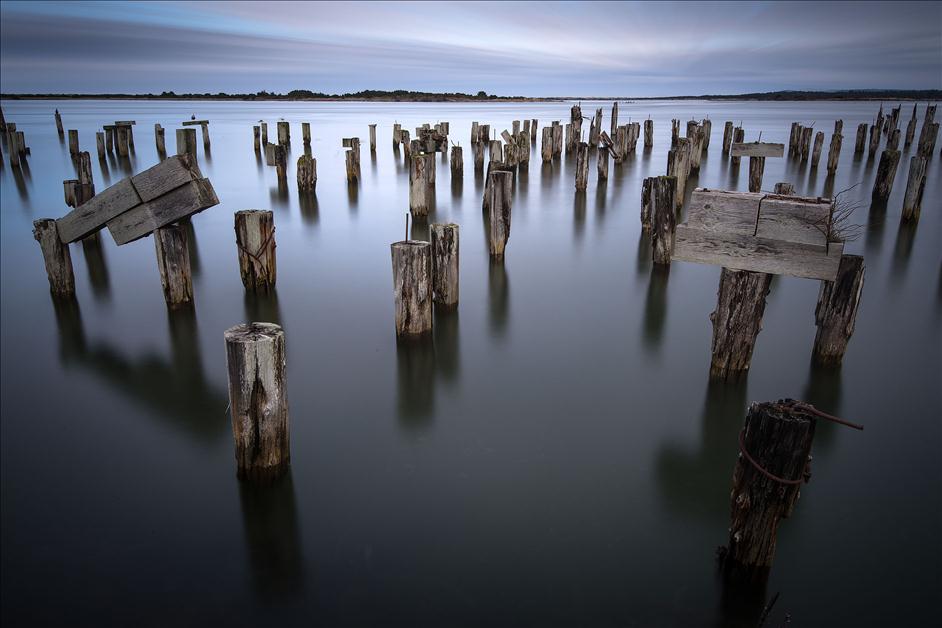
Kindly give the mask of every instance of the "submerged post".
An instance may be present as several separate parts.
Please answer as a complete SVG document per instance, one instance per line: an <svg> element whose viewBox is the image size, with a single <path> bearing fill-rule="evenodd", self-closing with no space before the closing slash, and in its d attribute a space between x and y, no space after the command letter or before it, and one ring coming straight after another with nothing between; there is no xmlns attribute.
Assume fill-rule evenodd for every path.
<svg viewBox="0 0 942 628"><path fill-rule="evenodd" d="M57 109L56 109L54 114L57 131L58 135L61 137L64 133L61 115Z"/></svg>
<svg viewBox="0 0 942 628"><path fill-rule="evenodd" d="M285 367L286 348L283 330L279 325L265 322L253 322L229 328L224 334L229 385L229 398L238 477L243 480L267 482L283 475L290 463L289 422Z"/></svg>
<svg viewBox="0 0 942 628"><path fill-rule="evenodd" d="M649 148L653 147L653 133L654 125L652 119L648 118L648 119L644 121L644 147Z"/></svg>
<svg viewBox="0 0 942 628"><path fill-rule="evenodd" d="M541 155L543 163L548 163L552 161L554 153L554 146L553 127L547 126L542 129L542 138Z"/></svg>
<svg viewBox="0 0 942 628"><path fill-rule="evenodd" d="M652 181L650 196L653 201L653 212L651 229L653 260L654 264L668 265L670 264L674 246L676 224L674 195L676 191L676 182L674 176L660 176L648 180Z"/></svg>
<svg viewBox="0 0 942 628"><path fill-rule="evenodd" d="M410 211L414 220L427 220L430 204L430 197L434 187L430 180L430 171L434 166L434 153L413 153L410 162L410 192L409 197Z"/></svg>
<svg viewBox="0 0 942 628"><path fill-rule="evenodd" d="M727 120L724 125L723 146L722 152L724 155L728 155L730 151L733 139L733 122ZM791 147L791 142L790 143L790 149Z"/></svg>
<svg viewBox="0 0 942 628"><path fill-rule="evenodd" d="M844 254L841 258L836 278L832 281L822 281L815 311L815 320L817 328L813 350L813 358L818 364L837 365L841 363L849 341L854 331L856 317L861 299L865 270L864 260L861 256Z"/></svg>
<svg viewBox="0 0 942 628"><path fill-rule="evenodd" d="M106 159L105 142L104 132L96 132L96 146L98 158L101 160Z"/></svg>
<svg viewBox="0 0 942 628"><path fill-rule="evenodd" d="M316 190L317 175L316 162L316 158L302 153L297 162L297 182L299 192L312 192Z"/></svg>
<svg viewBox="0 0 942 628"><path fill-rule="evenodd" d="M711 354L711 376L720 379L733 378L749 369L757 335L761 329L761 323L770 287L771 275L766 273L734 270L725 267L721 270L717 307L710 317L713 327Z"/></svg>
<svg viewBox="0 0 942 628"><path fill-rule="evenodd" d="M184 128L180 129L176 129L176 150L178 155L190 154L195 158L197 154L196 143L196 130L191 128ZM119 147L119 154L127 154L121 152L120 145L122 132L125 127L118 127Z"/></svg>
<svg viewBox="0 0 942 628"><path fill-rule="evenodd" d="M192 304L193 300L193 293L190 262L186 231L180 224L173 224L156 229L153 233L159 272L166 303L171 308Z"/></svg>
<svg viewBox="0 0 942 628"><path fill-rule="evenodd" d="M584 142L579 142L576 147L575 189L579 191L583 191L587 189L588 173L588 143Z"/></svg>
<svg viewBox="0 0 942 628"><path fill-rule="evenodd" d="M256 124L253 128L253 145L255 152L260 152L261 148L260 127Z"/></svg>
<svg viewBox="0 0 942 628"><path fill-rule="evenodd" d="M882 152L875 179L872 194L872 198L876 200L886 201L890 196L895 178L896 172L900 157L900 152L897 150L887 149Z"/></svg>
<svg viewBox="0 0 942 628"><path fill-rule="evenodd" d="M744 129L741 127L735 127L733 131L733 143L739 143L743 142L744 138ZM737 156L732 156L730 159L730 163L732 167L737 168L740 166L741 157Z"/></svg>
<svg viewBox="0 0 942 628"><path fill-rule="evenodd" d="M855 154L860 154L864 152L866 142L867 126L868 126L865 122L858 125L855 144Z"/></svg>
<svg viewBox="0 0 942 628"><path fill-rule="evenodd" d="M810 166L811 169L816 169L819 163L822 151L824 138L824 131L818 131L815 135L813 144L811 161Z"/></svg>
<svg viewBox="0 0 942 628"><path fill-rule="evenodd" d="M461 146L456 145L451 147L450 161L452 176L460 179L463 175L463 150Z"/></svg>
<svg viewBox="0 0 942 628"><path fill-rule="evenodd" d="M156 149L159 155L165 155L166 151L165 142L165 130L159 123L155 123L155 143Z"/></svg>
<svg viewBox="0 0 942 628"><path fill-rule="evenodd" d="M70 129L68 132L68 144L70 155L74 156L78 154L80 150L79 147L79 141L78 130Z"/></svg>
<svg viewBox="0 0 942 628"><path fill-rule="evenodd" d="M251 290L267 290L275 285L277 273L273 212L269 210L243 210L235 212L235 230L241 279L245 288Z"/></svg>
<svg viewBox="0 0 942 628"><path fill-rule="evenodd" d="M429 333L432 328L432 305L431 244L423 241L406 240L393 243L391 249L395 306L395 321L397 337L410 337L419 336Z"/></svg>
<svg viewBox="0 0 942 628"><path fill-rule="evenodd" d="M763 175L764 173L765 157L757 156L750 156L749 161L749 192L757 193L761 191Z"/></svg>
<svg viewBox="0 0 942 628"><path fill-rule="evenodd" d="M301 122L302 136L302 142L305 147L309 147L311 144L311 126L309 122Z"/></svg>
<svg viewBox="0 0 942 628"><path fill-rule="evenodd" d="M485 201L488 213L488 247L491 258L499 260L503 259L507 242L509 238L511 222L511 200L513 173L508 171L494 170L488 174L489 185L485 193L487 197Z"/></svg>
<svg viewBox="0 0 942 628"><path fill-rule="evenodd" d="M903 221L915 221L919 219L923 194L925 188L928 157L921 154L917 154L911 158L901 217Z"/></svg>
<svg viewBox="0 0 942 628"><path fill-rule="evenodd" d="M56 220L52 219L39 219L34 222L33 236L40 246L44 260L51 293L55 296L73 296L75 292L74 276L70 253L68 245L61 242L58 232Z"/></svg>
<svg viewBox="0 0 942 628"><path fill-rule="evenodd" d="M775 553L777 529L781 519L790 516L799 497L799 486L810 478L810 454L817 418L802 404L789 399L774 403L753 403L749 409L739 438L740 452L735 466L731 496L731 519L727 557L737 564L751 568L767 568L772 565Z"/></svg>
<svg viewBox="0 0 942 628"><path fill-rule="evenodd" d="M827 172L830 176L835 174L838 166L842 144L842 134L838 133L834 133L832 136L829 148L827 163Z"/></svg>
<svg viewBox="0 0 942 628"><path fill-rule="evenodd" d="M433 300L435 304L441 308L450 309L457 307L459 294L459 228L457 224L431 224L430 229L430 241L432 252L432 266Z"/></svg>

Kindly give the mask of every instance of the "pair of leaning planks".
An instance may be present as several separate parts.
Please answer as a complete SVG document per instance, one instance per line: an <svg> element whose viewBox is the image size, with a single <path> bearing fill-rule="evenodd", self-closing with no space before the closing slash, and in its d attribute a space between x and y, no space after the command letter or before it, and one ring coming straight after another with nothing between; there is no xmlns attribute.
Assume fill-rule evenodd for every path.
<svg viewBox="0 0 942 628"><path fill-rule="evenodd" d="M185 218L219 203L210 181L202 176L195 159L190 154L173 156L138 174L124 179L93 197L57 221L58 232L62 243L76 242L107 226L117 244L121 245L145 237L157 229Z"/></svg>

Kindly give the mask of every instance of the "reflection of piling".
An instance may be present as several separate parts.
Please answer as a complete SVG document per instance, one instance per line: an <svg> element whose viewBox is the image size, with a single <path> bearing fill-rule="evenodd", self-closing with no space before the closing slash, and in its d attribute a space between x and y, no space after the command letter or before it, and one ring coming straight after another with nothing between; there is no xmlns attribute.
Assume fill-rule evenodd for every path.
<svg viewBox="0 0 942 628"><path fill-rule="evenodd" d="M68 144L70 155L74 156L78 155L79 151L79 142L78 131L71 128L68 132Z"/></svg>

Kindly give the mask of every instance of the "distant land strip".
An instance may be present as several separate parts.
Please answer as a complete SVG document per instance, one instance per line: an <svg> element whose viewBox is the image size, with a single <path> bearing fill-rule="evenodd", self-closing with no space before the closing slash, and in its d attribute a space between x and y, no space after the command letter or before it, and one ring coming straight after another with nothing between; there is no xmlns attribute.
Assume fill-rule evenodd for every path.
<svg viewBox="0 0 942 628"><path fill-rule="evenodd" d="M622 101L665 100L728 100L751 101L880 100L936 101L942 99L942 89L916 90L894 90L860 89L859 90L803 91L794 90L721 95L715 94L679 96L636 97L614 96L550 96L544 97L500 96L480 91L475 94L426 92L402 90L365 90L353 93L329 94L307 90L293 90L284 94L262 91L255 93L231 94L222 92L214 93L176 93L172 91L165 91L159 94L126 94L114 93L92 94L30 94L24 93L0 94L0 98L11 100L53 100L224 100L247 101L369 101L392 102L522 102L616 100Z"/></svg>

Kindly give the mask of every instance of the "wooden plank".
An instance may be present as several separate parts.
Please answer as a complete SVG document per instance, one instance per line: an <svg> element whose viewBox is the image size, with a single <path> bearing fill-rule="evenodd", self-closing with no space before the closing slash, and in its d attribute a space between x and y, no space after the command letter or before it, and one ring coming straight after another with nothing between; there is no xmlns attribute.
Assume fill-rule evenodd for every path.
<svg viewBox="0 0 942 628"><path fill-rule="evenodd" d="M501 137L503 138L505 142L509 144L513 143L513 141L512 137L508 131L504 129L501 133Z"/></svg>
<svg viewBox="0 0 942 628"><path fill-rule="evenodd" d="M723 266L731 269L793 276L814 279L833 281L836 277L843 251L843 243L832 243L827 247L738 234L711 233L685 225L677 225L673 260Z"/></svg>
<svg viewBox="0 0 942 628"><path fill-rule="evenodd" d="M181 123L182 126L201 126L210 124L208 120L189 120Z"/></svg>
<svg viewBox="0 0 942 628"><path fill-rule="evenodd" d="M209 179L200 179L186 184L147 203L142 204L119 215L106 224L117 245L122 245L146 236L159 228L187 217L219 203Z"/></svg>
<svg viewBox="0 0 942 628"><path fill-rule="evenodd" d="M131 120L129 121L117 121L116 120L115 125L123 126L136 125L136 121Z"/></svg>
<svg viewBox="0 0 942 628"><path fill-rule="evenodd" d="M784 157L784 144L754 142L752 143L733 143L731 147L731 156L742 157L746 156L751 157Z"/></svg>
<svg viewBox="0 0 942 628"><path fill-rule="evenodd" d="M60 239L65 243L75 242L98 231L110 220L132 208L141 204L141 200L129 177L104 190L58 220L57 225Z"/></svg>
<svg viewBox="0 0 942 628"><path fill-rule="evenodd" d="M196 161L188 154L175 155L164 160L158 164L132 177L131 180L142 202L148 202L181 186L191 181L203 178Z"/></svg>
<svg viewBox="0 0 942 628"><path fill-rule="evenodd" d="M762 201L759 213L757 236L767 238L797 243L822 246L826 244L826 230L830 207L830 201L821 198L821 202L792 202L790 196L787 201L779 197L768 196Z"/></svg>

